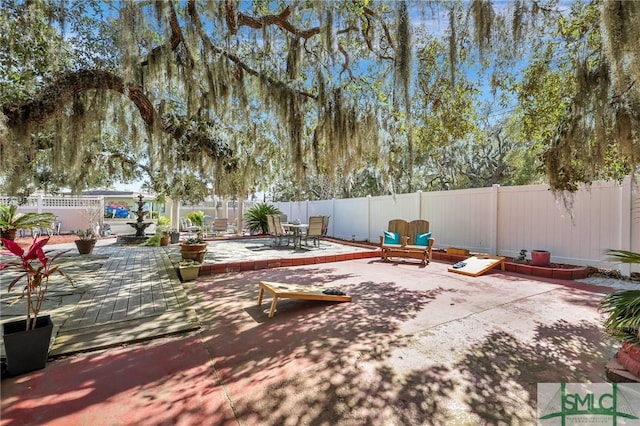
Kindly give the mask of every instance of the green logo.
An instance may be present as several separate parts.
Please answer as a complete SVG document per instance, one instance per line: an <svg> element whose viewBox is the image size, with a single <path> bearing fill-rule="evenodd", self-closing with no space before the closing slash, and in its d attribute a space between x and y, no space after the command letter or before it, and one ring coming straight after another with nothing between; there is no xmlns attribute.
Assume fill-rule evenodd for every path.
<svg viewBox="0 0 640 426"><path fill-rule="evenodd" d="M636 411L640 409L640 384L596 383L592 384L563 383L559 384L538 384L538 417L540 425L591 425L595 424L626 425L640 425L640 418Z"/></svg>

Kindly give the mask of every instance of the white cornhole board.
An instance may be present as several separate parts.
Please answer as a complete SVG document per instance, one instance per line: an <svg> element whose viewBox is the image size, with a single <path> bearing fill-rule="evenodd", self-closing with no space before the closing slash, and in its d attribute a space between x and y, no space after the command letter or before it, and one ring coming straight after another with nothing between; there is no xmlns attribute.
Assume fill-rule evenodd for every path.
<svg viewBox="0 0 640 426"><path fill-rule="evenodd" d="M505 257L486 255L479 254L461 261L467 264L461 268L456 268L450 267L447 271L476 277L483 274L496 266L500 265L502 270L505 270Z"/></svg>

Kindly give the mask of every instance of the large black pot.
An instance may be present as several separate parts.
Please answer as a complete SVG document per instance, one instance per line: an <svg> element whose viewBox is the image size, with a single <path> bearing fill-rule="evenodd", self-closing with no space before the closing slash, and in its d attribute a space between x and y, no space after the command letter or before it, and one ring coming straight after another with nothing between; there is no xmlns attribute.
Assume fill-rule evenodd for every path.
<svg viewBox="0 0 640 426"><path fill-rule="evenodd" d="M48 356L50 342L53 329L53 324L49 315L37 317L36 326L33 330L26 331L26 320L19 320L10 322L3 324L3 334L7 363L7 373L13 376L44 368L46 364Z"/></svg>
<svg viewBox="0 0 640 426"><path fill-rule="evenodd" d="M180 233L181 232L176 231L172 231L170 234L170 243L173 244L179 243Z"/></svg>

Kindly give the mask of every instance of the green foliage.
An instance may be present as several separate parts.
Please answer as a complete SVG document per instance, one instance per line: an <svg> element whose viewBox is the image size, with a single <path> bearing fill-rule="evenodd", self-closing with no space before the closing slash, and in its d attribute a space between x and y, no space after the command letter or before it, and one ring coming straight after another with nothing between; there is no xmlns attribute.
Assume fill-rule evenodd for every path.
<svg viewBox="0 0 640 426"><path fill-rule="evenodd" d="M196 211L189 213L187 217L190 219L193 225L196 226L202 227L203 225L204 212L200 211Z"/></svg>
<svg viewBox="0 0 640 426"><path fill-rule="evenodd" d="M74 232L79 238L81 240L91 240L96 238L95 232L94 232L93 228L89 228L85 229L81 229Z"/></svg>
<svg viewBox="0 0 640 426"><path fill-rule="evenodd" d="M140 245L145 246L156 246L154 247L160 246L160 240L162 236L162 233L156 232L155 234L150 237L144 242Z"/></svg>
<svg viewBox="0 0 640 426"><path fill-rule="evenodd" d="M574 190L578 183L600 178L621 178L640 163L638 106L640 102L638 32L639 2L588 0L573 3L568 12L555 1L534 2L518 1L506 8L494 1L392 1L271 2L263 0L224 3L233 11L214 2L106 2L102 0L32 1L4 1L0 21L0 181L3 193L28 194L39 188L51 193L68 186L74 191L144 178L155 193L194 203L206 198L213 186L218 194L246 194L277 180L296 183L292 198L310 198L329 193L339 196L411 191L414 187L442 189L501 183L532 183L544 171L552 188ZM419 16L433 18L447 26L445 30L408 24ZM248 19L227 19L237 12ZM411 66L414 52L420 66Z"/></svg>
<svg viewBox="0 0 640 426"><path fill-rule="evenodd" d="M204 244L205 242L204 238L200 235L196 235L198 236L188 238L185 240L184 240L182 244L188 245L193 244Z"/></svg>
<svg viewBox="0 0 640 426"><path fill-rule="evenodd" d="M169 217L162 215L158 217L157 225L170 225L171 223L171 221Z"/></svg>
<svg viewBox="0 0 640 426"><path fill-rule="evenodd" d="M625 290L608 294L600 303L600 310L607 315L604 325L606 332L623 342L640 343L640 290Z"/></svg>
<svg viewBox="0 0 640 426"><path fill-rule="evenodd" d="M281 214L281 211L272 205L264 204L256 204L247 210L244 216L247 223L248 228L251 232L258 233L268 234L268 228L267 215L274 214Z"/></svg>
<svg viewBox="0 0 640 426"><path fill-rule="evenodd" d="M18 206L14 204L7 205L0 205L0 230L20 229L49 228L55 220L55 215L51 213L37 213L33 212L23 213L18 213Z"/></svg>
<svg viewBox="0 0 640 426"><path fill-rule="evenodd" d="M640 343L640 290L627 290L611 293L604 297L600 304L599 309L608 316L604 323L605 331L622 342ZM610 260L624 263L635 264L640 264L640 253L623 250L607 250Z"/></svg>

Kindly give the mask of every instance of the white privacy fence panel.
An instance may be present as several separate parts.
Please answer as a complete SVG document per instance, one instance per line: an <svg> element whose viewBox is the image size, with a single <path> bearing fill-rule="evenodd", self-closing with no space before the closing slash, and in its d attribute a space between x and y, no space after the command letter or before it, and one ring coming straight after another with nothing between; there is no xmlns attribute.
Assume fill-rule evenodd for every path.
<svg viewBox="0 0 640 426"><path fill-rule="evenodd" d="M494 188L430 192L422 194L421 210L422 214L421 219L430 221L430 230L435 239L435 246L439 248L453 247L466 248L473 251L492 252L494 246L492 232L495 227L494 223L495 213L491 211Z"/></svg>
<svg viewBox="0 0 640 426"><path fill-rule="evenodd" d="M368 197L370 207L368 240L374 242L379 242L379 238L388 227L388 222L393 219L403 219L409 221L419 218L420 202L420 193L413 193L409 194L398 194L394 196L386 196Z"/></svg>
<svg viewBox="0 0 640 426"><path fill-rule="evenodd" d="M619 249L632 250L631 241L640 239L636 223L635 236L632 236L631 205L632 192L630 182L626 180L622 185L606 182L593 184L590 188L579 191L574 195L572 207L569 211L561 200L556 200L546 185L501 188L499 194L499 216L498 239L499 254L513 256L523 249L530 251L538 249L550 251L554 262L607 267L614 266L606 262L605 249Z"/></svg>
<svg viewBox="0 0 640 426"><path fill-rule="evenodd" d="M367 239L369 234L369 226L367 218L369 211L369 197L365 198L341 199L334 200L334 212L332 216L333 227L332 228L334 237L349 240L355 239L361 241Z"/></svg>

